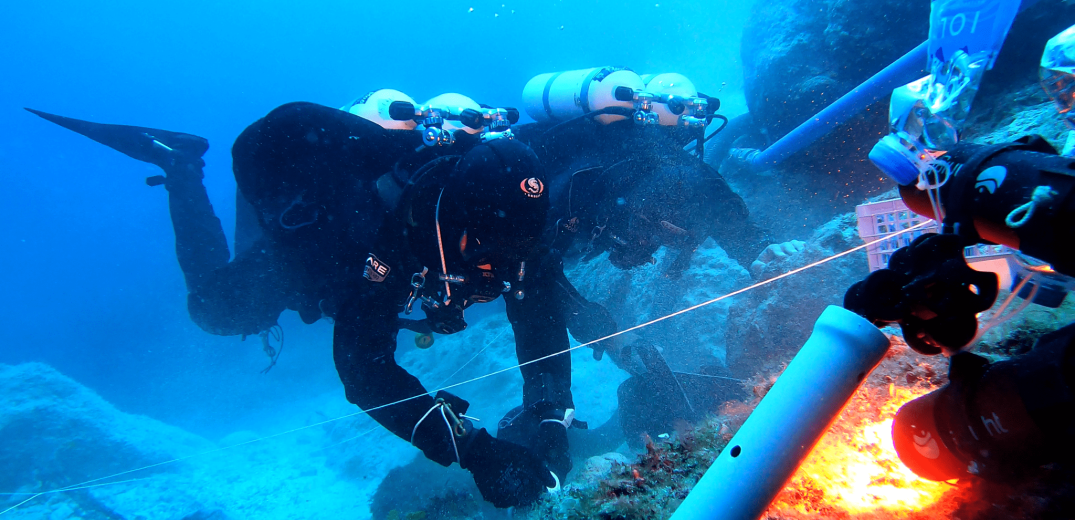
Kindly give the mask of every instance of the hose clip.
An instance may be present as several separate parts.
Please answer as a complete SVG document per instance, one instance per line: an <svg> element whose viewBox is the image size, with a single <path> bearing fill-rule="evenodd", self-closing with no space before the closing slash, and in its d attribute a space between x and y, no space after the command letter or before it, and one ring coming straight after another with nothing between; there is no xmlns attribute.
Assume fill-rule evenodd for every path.
<svg viewBox="0 0 1075 520"><path fill-rule="evenodd" d="M411 283L412 288L405 304L405 314L410 315L413 311L413 306L416 300L421 298L423 288L424 288L428 268L424 267L422 271L412 274Z"/></svg>

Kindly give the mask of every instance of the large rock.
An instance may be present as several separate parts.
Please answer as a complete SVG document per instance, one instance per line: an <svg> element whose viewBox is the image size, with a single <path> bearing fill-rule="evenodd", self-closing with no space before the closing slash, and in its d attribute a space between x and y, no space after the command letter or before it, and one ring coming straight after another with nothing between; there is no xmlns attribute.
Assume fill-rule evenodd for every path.
<svg viewBox="0 0 1075 520"><path fill-rule="evenodd" d="M423 457L418 457L405 466L398 467L389 472L372 498L370 509L374 520L402 520L410 518L421 518L425 520L461 520L473 518L481 518L489 520L511 518L509 511L497 509L483 499L469 472L455 465L445 468Z"/></svg>
<svg viewBox="0 0 1075 520"><path fill-rule="evenodd" d="M1063 30L1075 23L1075 0L1039 0L1032 6L1020 13L1014 21L993 69L986 73L983 83L974 104L978 109L972 109L972 113L998 108L1011 102L1011 93L1037 83L1039 64L1046 42Z"/></svg>
<svg viewBox="0 0 1075 520"><path fill-rule="evenodd" d="M678 278L670 278L664 275L667 263L672 262L674 254L662 247L655 256L657 263L625 271L614 268L604 254L588 262L582 262L566 270L568 276L584 296L605 306L617 319L620 330L660 318L729 293L750 284L750 274L711 240L707 240L694 254L689 268ZM658 322L634 332L621 342L643 341L658 347L674 370L696 372L704 365L723 365L725 356L723 337L727 314L732 300L726 299Z"/></svg>
<svg viewBox="0 0 1075 520"><path fill-rule="evenodd" d="M1018 87L1012 87L1012 91L1004 92L1003 96L993 95L985 100L990 103L977 104L978 110L972 111L962 135L963 141L979 144L997 144L1011 141L1030 134L1041 135L1058 150L1063 149L1069 130L1065 124L1062 116L1058 114L1055 105L1038 85L1025 83Z"/></svg>
<svg viewBox="0 0 1075 520"><path fill-rule="evenodd" d="M723 137L737 147L764 149L927 38L930 2L926 0L780 0L756 3L742 35L741 56L744 69L744 88L751 124L731 128L739 134ZM853 116L769 172L736 171L726 166L720 170L744 199L756 221L778 224L769 226L777 240L802 239L812 231L813 227L894 186L866 157L870 149L887 131L888 96Z"/></svg>
<svg viewBox="0 0 1075 520"><path fill-rule="evenodd" d="M324 435L321 428L293 429L286 435L269 435L245 431L226 436L219 445L186 431L148 417L122 412L87 388L38 362L0 368L0 491L22 493L0 497L0 512L17 505L5 518L62 520L129 519L225 520L243 518L368 518L368 499L375 486L401 456L399 447L386 443L382 431L354 431L341 441ZM362 445L370 456L355 465L362 467L362 477L356 478L326 469L326 459L339 458L341 446ZM62 487L84 483L77 491L54 492ZM46 493L18 505L38 492ZM310 425L332 424L321 421Z"/></svg>
<svg viewBox="0 0 1075 520"><path fill-rule="evenodd" d="M144 417L123 413L93 392L44 364L29 363L15 366L0 365L0 443L0 490L30 486L35 489L62 487L214 448L213 444L184 430ZM156 467L154 471L169 471L177 466Z"/></svg>
<svg viewBox="0 0 1075 520"><path fill-rule="evenodd" d="M820 110L926 39L928 32L929 0L778 0L756 3L742 35L741 54L744 71L744 87L747 103L756 125L766 130L769 139L776 140ZM862 125L872 130L879 124L884 127L884 114L876 114Z"/></svg>
<svg viewBox="0 0 1075 520"><path fill-rule="evenodd" d="M865 252L860 250L757 288L744 295L728 313L725 340L727 347L727 362L732 374L746 378L761 372L770 372L791 360L809 336L816 321L827 305L841 305L847 288L868 275L868 264ZM851 249L863 243L857 232L857 224L854 214L847 214L836 218L820 227L809 240L804 252L769 263L761 275L761 279L767 279L827 258Z"/></svg>
<svg viewBox="0 0 1075 520"><path fill-rule="evenodd" d="M737 147L764 148L928 38L930 1L926 0L778 0L756 3L742 36L741 55L744 71L744 90L749 111L749 124L730 125L728 132L735 132L717 142L730 141ZM779 219L788 225L774 228L774 239L798 238L814 222L825 221L894 186L867 158L868 152L888 130L888 96L884 96L766 174L724 167L721 172L748 204L754 217L761 222ZM1046 40L1075 21L1075 2L1068 0L1042 0L1017 16L993 71L987 72L971 114L1010 109L1012 92L1037 83L1037 66ZM723 156L712 156L711 164L723 160ZM926 60L922 60L921 74L926 75Z"/></svg>

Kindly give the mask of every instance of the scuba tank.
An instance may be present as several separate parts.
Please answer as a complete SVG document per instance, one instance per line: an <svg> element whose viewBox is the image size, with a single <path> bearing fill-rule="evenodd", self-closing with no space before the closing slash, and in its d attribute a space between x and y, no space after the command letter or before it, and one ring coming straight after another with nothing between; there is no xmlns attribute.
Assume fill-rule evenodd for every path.
<svg viewBox="0 0 1075 520"><path fill-rule="evenodd" d="M342 107L341 110L370 121L387 130L415 130L421 135L422 145L426 147L451 147L456 141L456 133L461 131L460 138L471 135L483 142L501 138L513 138L509 127L519 120L519 112L513 108L496 108L480 105L467 96L455 93L447 93L436 96L419 106L414 99L397 90L389 89L379 89L371 92Z"/></svg>
<svg viewBox="0 0 1075 520"><path fill-rule="evenodd" d="M698 97L698 92L694 84L682 74L674 73L664 73L660 74L650 74L643 76L645 86L644 91L654 95L659 99L671 96L688 99ZM658 124L665 126L681 126L680 117L687 114L683 114L682 108L679 109L680 113L674 113L672 109L677 107L664 103L654 103L651 111L658 116Z"/></svg>
<svg viewBox="0 0 1075 520"><path fill-rule="evenodd" d="M366 119L388 130L414 130L418 124L412 120L401 120L393 119L390 115L389 108L394 101L405 101L413 104L414 100L409 96L397 90L391 89L381 89L372 91L340 109Z"/></svg>
<svg viewBox="0 0 1075 520"><path fill-rule="evenodd" d="M699 129L703 129L714 119L723 119L723 123L712 135L722 130L727 121L726 117L717 115L716 111L719 107L719 100L700 93L689 79L679 73L662 73L642 75L645 85L643 89L630 89L626 87L617 87L614 93L616 99L622 101L630 101L634 110L632 117L635 122L641 125L653 125Z"/></svg>
<svg viewBox="0 0 1075 520"><path fill-rule="evenodd" d="M619 100L615 95L616 87L626 87L632 90L641 90L645 87L642 79L630 69L611 67L601 67L570 71L540 74L528 81L523 90L523 100L526 113L536 121L543 122L551 120L563 121L611 107L621 107L628 111L634 108L630 100ZM599 122L606 124L626 119L624 115L604 114L596 117Z"/></svg>
<svg viewBox="0 0 1075 520"><path fill-rule="evenodd" d="M424 105L434 107L442 107L452 114L462 114L464 110L480 111L482 107L472 99L466 96L455 93L446 93L434 97L427 101ZM468 125L457 119L448 119L446 118L440 127L447 131L453 132L461 130L469 134L476 134L482 131L485 127L479 125L475 128Z"/></svg>

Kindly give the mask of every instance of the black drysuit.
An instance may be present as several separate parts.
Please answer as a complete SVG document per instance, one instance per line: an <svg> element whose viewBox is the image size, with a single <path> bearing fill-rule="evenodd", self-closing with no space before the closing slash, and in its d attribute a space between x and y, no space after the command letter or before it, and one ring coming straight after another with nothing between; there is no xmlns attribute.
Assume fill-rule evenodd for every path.
<svg viewBox="0 0 1075 520"><path fill-rule="evenodd" d="M179 262L188 282L190 316L203 330L220 335L253 334L272 326L284 309L296 310L308 324L325 315L334 319L334 360L349 401L370 412L371 417L403 439L410 441L416 424L435 403L418 379L397 364L394 355L399 327L397 317L409 295L411 276L424 267L415 259L396 208L383 202L377 179L391 170L404 179L437 152L414 152L419 142L416 132L391 132L345 112L308 103L293 103L279 107L247 128L233 146L233 166L242 195L251 200L265 234L230 262L226 241L200 182L200 159L166 169ZM520 364L568 348L567 321L579 322L579 309L589 306L568 284L557 261L535 259L528 263L525 299L506 298L507 313L515 335ZM522 367L525 405L572 409L569 355L560 355ZM435 436L416 437L414 443L431 459L445 465L456 459L446 439ZM370 276L366 269L373 264L382 266ZM582 331L583 341L595 333Z"/></svg>
<svg viewBox="0 0 1075 520"><path fill-rule="evenodd" d="M608 249L610 261L619 268L631 268L651 261L653 253L663 244L679 251L675 261L668 266L667 273L674 276L689 267L692 254L707 237L712 238L746 269L768 243L765 233L749 220L745 203L728 185L718 172L684 150L683 146L697 135L684 129L664 127L642 127L629 120L603 125L589 119L579 119L555 125L535 124L522 126L517 131L519 138L530 145L546 165L553 199L550 220L556 223L561 242L574 242L573 246L561 245L564 250L577 249L594 256Z"/></svg>

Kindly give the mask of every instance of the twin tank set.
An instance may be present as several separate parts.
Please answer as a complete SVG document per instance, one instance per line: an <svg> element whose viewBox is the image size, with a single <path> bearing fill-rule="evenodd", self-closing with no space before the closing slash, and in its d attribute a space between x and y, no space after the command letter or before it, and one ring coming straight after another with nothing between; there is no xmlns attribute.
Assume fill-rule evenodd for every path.
<svg viewBox="0 0 1075 520"><path fill-rule="evenodd" d="M679 73L667 73L640 75L626 68L601 67L541 74L526 83L522 94L525 113L537 122L558 122L590 116L604 125L630 118L639 124L693 128L703 131L719 106L719 100L701 95L689 79ZM420 105L405 93L392 89L381 89L369 93L340 109L374 122L386 129L399 130L414 130L422 132L424 146L449 146L455 143L454 133L461 130L469 134L480 134L483 140L511 137L510 126L519 120L520 112L513 108L496 108L480 105L469 97L455 93L441 94Z"/></svg>

